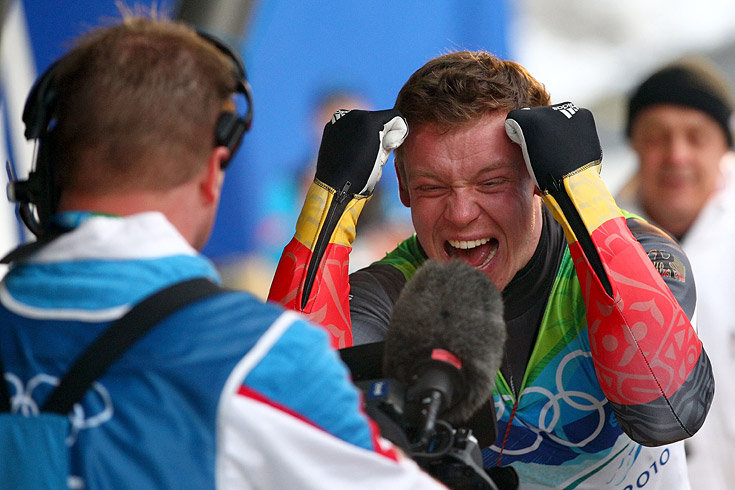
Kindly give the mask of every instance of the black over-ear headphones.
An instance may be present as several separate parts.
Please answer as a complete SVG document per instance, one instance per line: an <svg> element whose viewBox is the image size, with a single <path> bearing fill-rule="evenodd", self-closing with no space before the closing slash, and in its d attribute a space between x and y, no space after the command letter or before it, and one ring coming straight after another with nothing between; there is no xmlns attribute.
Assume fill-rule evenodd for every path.
<svg viewBox="0 0 735 490"><path fill-rule="evenodd" d="M20 216L23 222L33 234L39 237L47 227L50 218L57 209L60 189L55 185L54 168L51 162L51 144L47 137L52 130L55 122L53 118L58 95L54 81L58 60L50 66L37 80L31 90L25 104L22 119L26 127L24 135L29 140L37 140L35 163L26 181L17 181L11 163L7 163L9 182L7 189L7 194L10 201L18 203ZM221 164L223 169L227 167L240 144L243 136L250 129L253 115L252 93L241 57L224 42L212 35L201 31L197 31L199 36L212 44L232 61L236 82L235 92L244 96L247 107L246 112L242 115L236 112L225 111L218 118L215 129L215 145L227 147L231 156Z"/></svg>

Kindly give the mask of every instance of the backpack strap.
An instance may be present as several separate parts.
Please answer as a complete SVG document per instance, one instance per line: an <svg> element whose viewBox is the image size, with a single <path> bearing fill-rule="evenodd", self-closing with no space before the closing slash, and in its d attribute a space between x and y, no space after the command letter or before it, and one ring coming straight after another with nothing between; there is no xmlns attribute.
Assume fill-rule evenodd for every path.
<svg viewBox="0 0 735 490"><path fill-rule="evenodd" d="M131 346L146 333L168 316L186 306L199 300L227 290L204 278L195 278L180 282L164 288L147 297L133 307L124 315L109 326L74 362L45 402L41 411L65 415L72 409L74 404L81 400L91 384L97 379ZM10 391L4 379L0 379L0 412L10 412ZM0 372L5 372L0 361Z"/></svg>
<svg viewBox="0 0 735 490"><path fill-rule="evenodd" d="M141 301L100 335L75 361L43 405L42 411L65 415L71 410L74 404L81 400L91 384L103 374L129 347L160 322L174 312L198 300L225 290L206 278L195 278L175 284L158 291Z"/></svg>

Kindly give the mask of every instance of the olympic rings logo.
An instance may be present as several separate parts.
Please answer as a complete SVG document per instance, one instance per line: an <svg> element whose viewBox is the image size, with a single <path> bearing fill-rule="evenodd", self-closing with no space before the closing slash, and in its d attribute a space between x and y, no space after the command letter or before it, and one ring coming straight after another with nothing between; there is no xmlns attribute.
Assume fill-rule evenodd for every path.
<svg viewBox="0 0 735 490"><path fill-rule="evenodd" d="M586 392L574 390L566 390L563 381L563 374L566 367L572 360L578 357L591 357L591 353L577 350L566 355L559 364L555 378L557 394L548 389L538 386L530 386L522 391L519 398L532 393L536 393L544 396L549 399L539 412L537 428L528 427L538 435L533 442L524 448L509 449L505 448L502 453L510 455L523 455L537 450L543 439L542 433L557 443L570 447L582 447L595 439L601 432L605 424L605 417L604 406L607 402L607 398L598 399ZM560 438L553 433L560 419L563 408L562 403L577 410L585 412L598 412L598 423L592 432L581 440L576 442ZM505 394L501 400L496 401L495 406L498 419L501 419L507 407L506 403L511 397ZM500 448L495 445L489 446L493 451L500 452Z"/></svg>
<svg viewBox="0 0 735 490"><path fill-rule="evenodd" d="M79 431L99 426L112 418L113 412L113 404L108 390L98 382L93 382L90 392L96 396L102 401L103 409L98 413L88 416L81 404L75 403L68 417L72 429L66 439L66 445L71 446L76 442ZM38 415L40 411L39 406L33 398L33 392L41 385L59 386L59 378L45 374L39 374L30 379L25 387L19 377L11 373L6 373L5 378L15 389L15 395L11 395L11 412L18 413L28 417Z"/></svg>

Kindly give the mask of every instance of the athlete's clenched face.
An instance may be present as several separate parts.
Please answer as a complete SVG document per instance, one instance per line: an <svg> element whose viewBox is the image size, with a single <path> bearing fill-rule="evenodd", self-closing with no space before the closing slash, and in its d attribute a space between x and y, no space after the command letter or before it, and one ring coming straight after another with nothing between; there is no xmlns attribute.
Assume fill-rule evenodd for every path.
<svg viewBox="0 0 735 490"><path fill-rule="evenodd" d="M404 175L399 174L401 201L411 209L412 220L419 240L429 258L442 261L457 257L483 271L501 291L519 270L530 260L538 243L542 226L540 197L534 191L536 187L525 166L520 147L510 141L503 126L507 112L492 112L478 121L447 132L440 132L431 124L412 129L403 145L402 160Z"/></svg>

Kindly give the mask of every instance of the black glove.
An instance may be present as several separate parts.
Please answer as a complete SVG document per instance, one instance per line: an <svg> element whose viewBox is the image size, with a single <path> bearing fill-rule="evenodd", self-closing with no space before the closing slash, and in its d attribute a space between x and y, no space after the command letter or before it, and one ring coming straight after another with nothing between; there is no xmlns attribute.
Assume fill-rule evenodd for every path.
<svg viewBox="0 0 735 490"><path fill-rule="evenodd" d="M335 113L331 121L325 126L319 151L315 178L338 192L349 190L351 194L370 195L382 173L382 167L386 162L391 151L401 145L409 131L405 120L397 109L380 111L352 110L348 111L340 110ZM349 181L349 189L344 188Z"/></svg>
<svg viewBox="0 0 735 490"><path fill-rule="evenodd" d="M599 163L602 158L602 152L592 112L584 108L577 108L571 101L550 106L529 108L510 111L505 122L506 132L512 141L520 145L528 170L541 191L550 191L559 186L565 176L591 163Z"/></svg>
<svg viewBox="0 0 735 490"><path fill-rule="evenodd" d="M570 183L576 179L582 179L588 169L596 167L594 175L599 180L599 175L602 152L592 113L586 109L576 107L571 101L556 105L511 111L506 118L505 127L510 139L521 146L525 162L529 172L544 195L544 201L556 219L563 227L569 243L579 242L584 254L607 294L612 295L612 287L595 245L591 238L591 233L599 224L600 216L613 216L620 212L601 179L596 189L595 203L585 202L585 206L578 207L588 196L572 196L567 192L576 187ZM581 214L584 210L588 215L586 221ZM565 189L565 181L571 185Z"/></svg>

